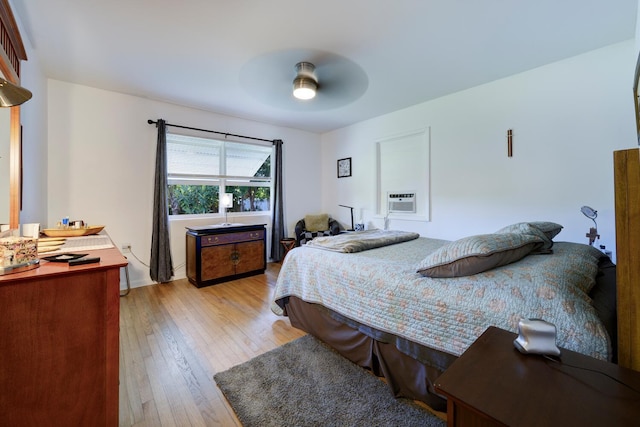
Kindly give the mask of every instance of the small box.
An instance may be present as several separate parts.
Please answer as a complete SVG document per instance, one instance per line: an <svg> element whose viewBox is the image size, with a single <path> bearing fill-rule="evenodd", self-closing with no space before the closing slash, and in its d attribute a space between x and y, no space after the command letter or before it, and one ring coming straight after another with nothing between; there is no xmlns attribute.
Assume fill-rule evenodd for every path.
<svg viewBox="0 0 640 427"><path fill-rule="evenodd" d="M11 236L11 237L0 238L0 267L8 267L14 265L28 263L38 259L37 250L37 239Z"/></svg>

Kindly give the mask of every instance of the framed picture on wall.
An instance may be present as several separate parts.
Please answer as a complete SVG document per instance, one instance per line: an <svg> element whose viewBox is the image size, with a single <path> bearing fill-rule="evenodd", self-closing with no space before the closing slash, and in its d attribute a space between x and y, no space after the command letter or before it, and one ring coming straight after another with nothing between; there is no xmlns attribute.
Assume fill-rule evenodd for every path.
<svg viewBox="0 0 640 427"><path fill-rule="evenodd" d="M338 178L349 177L352 175L351 157L347 158L345 158L337 160L337 176Z"/></svg>

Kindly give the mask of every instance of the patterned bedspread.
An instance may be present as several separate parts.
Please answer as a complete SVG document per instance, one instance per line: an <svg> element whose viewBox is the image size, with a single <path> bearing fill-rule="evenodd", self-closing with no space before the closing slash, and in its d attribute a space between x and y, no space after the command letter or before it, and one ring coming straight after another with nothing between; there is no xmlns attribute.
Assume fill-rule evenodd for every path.
<svg viewBox="0 0 640 427"><path fill-rule="evenodd" d="M589 288L595 283L598 261L601 253L591 246L575 243L555 242L552 255L529 255L516 263L467 277L439 279L424 277L416 272L416 264L447 241L419 238L407 242L356 253L339 253L302 246L289 252L280 271L274 295L274 302L288 296L296 296L307 302L320 304L342 315L372 327L457 356L461 354L490 325L516 332L520 318L542 318L555 324L558 330L558 345L606 361L611 351L608 335L587 294L578 287ZM282 310L275 302L271 307L276 314L282 314Z"/></svg>

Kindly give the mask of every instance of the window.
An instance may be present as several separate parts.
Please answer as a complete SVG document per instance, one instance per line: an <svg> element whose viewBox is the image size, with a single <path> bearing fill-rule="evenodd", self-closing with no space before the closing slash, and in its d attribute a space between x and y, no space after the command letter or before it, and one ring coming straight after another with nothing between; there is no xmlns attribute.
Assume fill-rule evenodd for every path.
<svg viewBox="0 0 640 427"><path fill-rule="evenodd" d="M168 204L170 215L200 215L224 213L224 209L219 205L220 194L230 192L233 196L233 206L227 212L267 212L271 210L272 179L271 161L274 147L173 134L167 133Z"/></svg>

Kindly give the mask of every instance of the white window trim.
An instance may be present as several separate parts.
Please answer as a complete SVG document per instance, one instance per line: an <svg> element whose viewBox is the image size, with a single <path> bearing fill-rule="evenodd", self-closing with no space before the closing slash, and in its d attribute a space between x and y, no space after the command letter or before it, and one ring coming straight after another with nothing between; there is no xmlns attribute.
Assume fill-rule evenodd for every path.
<svg viewBox="0 0 640 427"><path fill-rule="evenodd" d="M274 147L266 144L244 142L239 140L229 139L222 140L220 139L174 133L168 133L166 137L170 138L172 134L181 137L193 137L206 140L214 141L221 144L220 161L220 175L172 174L168 174L167 179L168 185L214 185L220 187L219 193L224 193L227 186L234 186L257 187L264 186L265 182L269 184L271 196L269 199L269 210L265 211L261 211L227 212L227 216L233 217L252 216L263 216L272 214L274 206L273 194L275 190L274 185L274 169L275 151ZM272 160L271 177L228 176L224 175L226 168L226 142L264 147L268 147L272 150L270 155ZM225 215L225 211L223 207L219 206L219 211L215 213L169 215L169 219L193 219L218 218Z"/></svg>

